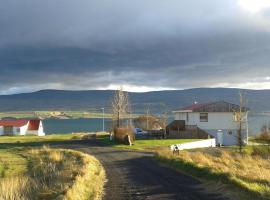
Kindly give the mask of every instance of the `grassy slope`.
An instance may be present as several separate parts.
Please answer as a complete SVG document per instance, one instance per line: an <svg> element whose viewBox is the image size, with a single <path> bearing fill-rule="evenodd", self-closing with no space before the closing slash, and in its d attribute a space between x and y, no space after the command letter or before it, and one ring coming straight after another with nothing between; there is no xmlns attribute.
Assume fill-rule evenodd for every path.
<svg viewBox="0 0 270 200"><path fill-rule="evenodd" d="M262 199L270 199L270 175L269 160L256 156L252 156L248 153L241 155L233 149L203 149L188 151L181 151L179 156L172 155L172 153L168 151L159 151L156 156L156 159L167 166L191 175L207 182L212 181L215 183L219 182L227 184L230 186L235 186L224 192L227 193L233 189L238 188L241 192L242 196L237 195L232 199L246 199L247 195L251 199L257 200ZM249 152L249 147L246 152Z"/></svg>
<svg viewBox="0 0 270 200"><path fill-rule="evenodd" d="M9 196L2 197L1 194L17 194L19 199L24 199L24 190L26 195L35 196L39 195L40 198L53 199L60 194L66 193L65 199L100 199L102 192L105 177L105 173L101 165L94 157L78 152L69 150L45 149L36 148L32 151L32 146L38 146L52 142L61 142L70 140L75 136L70 134L71 135L54 135L42 137L30 136L0 137L0 199L3 198L7 200L13 199ZM37 187L45 189L41 191L36 191L34 185L40 185L44 185ZM40 181L40 177L44 177L42 182ZM75 135L76 139L78 139L79 135ZM29 187L30 180L32 187ZM33 176L38 173L37 177ZM32 199L28 197L25 199ZM32 183L34 180L35 184Z"/></svg>

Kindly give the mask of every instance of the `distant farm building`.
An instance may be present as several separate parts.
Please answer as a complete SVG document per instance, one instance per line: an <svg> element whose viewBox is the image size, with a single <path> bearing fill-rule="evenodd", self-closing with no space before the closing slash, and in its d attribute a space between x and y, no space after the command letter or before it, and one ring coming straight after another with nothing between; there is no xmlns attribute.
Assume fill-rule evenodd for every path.
<svg viewBox="0 0 270 200"><path fill-rule="evenodd" d="M34 119L36 120L0 120L0 135L12 136L13 135L32 135L43 136L45 135L42 121L38 119Z"/></svg>
<svg viewBox="0 0 270 200"><path fill-rule="evenodd" d="M235 145L239 141L237 141L239 129L239 116L240 106L230 103L222 101L217 102L205 103L193 103L195 104L173 111L175 119L168 127L169 137L172 136L182 138L209 138L213 137L216 138L216 143L222 145ZM246 108L242 108L242 120L241 133L243 142L246 143L248 142L248 125L247 114L248 112Z"/></svg>

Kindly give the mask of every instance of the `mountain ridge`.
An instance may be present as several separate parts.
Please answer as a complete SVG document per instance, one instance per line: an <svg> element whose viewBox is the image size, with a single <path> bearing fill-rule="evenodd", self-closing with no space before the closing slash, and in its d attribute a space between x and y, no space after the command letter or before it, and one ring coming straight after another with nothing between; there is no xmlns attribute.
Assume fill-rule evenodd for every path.
<svg viewBox="0 0 270 200"><path fill-rule="evenodd" d="M222 100L237 104L239 101L239 90L247 98L247 105L251 110L260 111L270 111L270 90L255 90L232 88L191 88L193 89L177 90L170 90L146 92L128 92L131 100L134 112L138 113L143 112L148 107L156 113L164 111L161 110L166 110L171 111L177 108L192 104L194 101L201 102L205 102L218 101ZM115 91L113 90L59 90L47 89L34 92L6 95L0 95L0 112L9 111L24 111L47 110L97 110L104 106L108 110Z"/></svg>

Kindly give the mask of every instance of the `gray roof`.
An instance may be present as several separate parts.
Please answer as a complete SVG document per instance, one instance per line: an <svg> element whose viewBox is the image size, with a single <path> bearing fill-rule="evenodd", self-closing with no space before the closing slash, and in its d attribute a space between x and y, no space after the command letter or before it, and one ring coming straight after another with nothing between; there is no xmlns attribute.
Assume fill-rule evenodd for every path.
<svg viewBox="0 0 270 200"><path fill-rule="evenodd" d="M240 110L240 106L238 105L223 101L216 101L218 102L202 103L196 103L177 110L177 111L184 112L182 111L197 112L237 112ZM242 106L242 111L247 111L248 109L249 108L243 107Z"/></svg>

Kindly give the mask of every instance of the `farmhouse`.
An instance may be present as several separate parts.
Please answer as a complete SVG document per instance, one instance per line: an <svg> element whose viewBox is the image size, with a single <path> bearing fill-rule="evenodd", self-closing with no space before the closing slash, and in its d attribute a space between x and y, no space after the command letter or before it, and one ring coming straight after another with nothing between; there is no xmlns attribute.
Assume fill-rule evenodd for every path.
<svg viewBox="0 0 270 200"><path fill-rule="evenodd" d="M43 136L45 135L42 121L38 119L33 119L35 120L0 120L0 135L34 135Z"/></svg>
<svg viewBox="0 0 270 200"><path fill-rule="evenodd" d="M240 120L240 106L230 103L223 101L218 102L204 103L195 103L192 105L173 111L175 120L172 124L181 124L179 134L181 131L185 131L185 134L189 134L190 130L194 130L199 131L202 136L203 132L207 134L211 137L216 138L216 143L222 145L234 145L238 143L239 136ZM241 129L242 141L246 144L248 141L248 120L247 122L248 110L245 108L241 108L242 118Z"/></svg>

